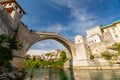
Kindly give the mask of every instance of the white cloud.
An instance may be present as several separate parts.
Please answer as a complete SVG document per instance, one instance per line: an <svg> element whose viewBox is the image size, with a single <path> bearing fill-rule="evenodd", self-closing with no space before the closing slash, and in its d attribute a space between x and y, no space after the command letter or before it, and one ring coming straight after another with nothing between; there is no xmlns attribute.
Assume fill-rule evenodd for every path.
<svg viewBox="0 0 120 80"><path fill-rule="evenodd" d="M33 50L31 49L26 53L32 56L37 55L41 55L47 53L47 51L41 50Z"/></svg>
<svg viewBox="0 0 120 80"><path fill-rule="evenodd" d="M77 0L59 0L61 1L57 0L52 0L55 4L59 4L58 5L67 7L71 9L71 17L72 17L75 19L71 21L66 28L64 28L64 26L62 26L60 27L64 29L64 30L68 30L66 29L67 27L70 31L71 30L75 33L79 34L80 33L85 34L86 29L87 29L98 24L97 23L94 19L96 19L97 16L89 13L87 11L90 5L90 3L94 0L88 0L85 5L85 0L79 0L81 1Z"/></svg>
<svg viewBox="0 0 120 80"><path fill-rule="evenodd" d="M58 8L60 11L60 6L62 6L63 8L63 6L71 9L71 13L70 17L71 17L75 18L69 23L67 24L69 25L65 26L59 23L54 24L47 26L44 27L47 29L43 29L44 30L50 32L62 33L62 36L63 35L68 39L72 39L70 40L74 41L75 34L74 36L68 33L69 32L76 34L80 34L84 36L85 36L86 30L99 24L98 23L99 20L94 20L98 17L97 16L89 13L86 11L90 8L88 7L92 4L89 4L94 0L88 0L85 6L84 2L83 4L84 0L79 0L82 2L79 2L76 0L77 1L73 0L51 0L54 4L53 3L53 7L57 7L55 6L59 5ZM51 45L50 43L52 42L47 41L49 42L39 44L38 46L44 47L45 49L45 46L49 46ZM57 44L53 46L57 46L63 48L63 46L58 45L60 44L54 43ZM49 49L50 51L50 47L51 49L52 50L55 48L51 47L50 46ZM65 32L63 33L61 32ZM42 27L41 29L42 30Z"/></svg>
<svg viewBox="0 0 120 80"><path fill-rule="evenodd" d="M50 26L46 28L46 31L50 32L54 32L59 33L62 31L64 27L60 24L53 24L55 25L50 25Z"/></svg>
<svg viewBox="0 0 120 80"><path fill-rule="evenodd" d="M44 40L37 43L32 46L31 49L43 50L46 51L51 52L49 51L60 49L60 50L64 50L65 48L62 44L54 40L48 39L50 40Z"/></svg>
<svg viewBox="0 0 120 80"><path fill-rule="evenodd" d="M39 31L40 29L40 31L51 32L60 33L66 30L66 27L59 23L55 23L57 24L52 24L48 26L40 27Z"/></svg>

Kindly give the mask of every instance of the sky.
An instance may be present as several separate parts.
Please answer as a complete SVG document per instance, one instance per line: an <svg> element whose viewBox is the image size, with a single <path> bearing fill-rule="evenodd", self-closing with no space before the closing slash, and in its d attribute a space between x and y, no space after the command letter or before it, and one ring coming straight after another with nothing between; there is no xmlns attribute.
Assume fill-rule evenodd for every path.
<svg viewBox="0 0 120 80"><path fill-rule="evenodd" d="M40 50L30 50L26 53L30 55L30 56L39 55L40 56L44 54L48 53L48 52Z"/></svg>
<svg viewBox="0 0 120 80"><path fill-rule="evenodd" d="M68 39L74 41L74 37L77 35L81 35L86 36L86 30L91 28L102 24L104 26L112 23L113 22L120 20L120 0L17 0L17 1L25 11L27 13L23 16L22 20L28 27L30 29L34 30L50 32L54 32L59 33ZM32 46L31 49L33 49L40 50L38 49L47 50L60 49L64 49L65 47L56 41L52 40L43 40L45 41L41 41Z"/></svg>

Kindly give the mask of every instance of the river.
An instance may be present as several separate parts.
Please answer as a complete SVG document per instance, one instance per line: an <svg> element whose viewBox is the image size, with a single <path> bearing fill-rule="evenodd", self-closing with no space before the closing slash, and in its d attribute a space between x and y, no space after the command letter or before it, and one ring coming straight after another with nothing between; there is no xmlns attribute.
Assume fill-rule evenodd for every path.
<svg viewBox="0 0 120 80"><path fill-rule="evenodd" d="M25 79L23 80L120 80L120 70L75 70L69 69L53 68L42 68L40 69L27 69L28 74L27 74Z"/></svg>

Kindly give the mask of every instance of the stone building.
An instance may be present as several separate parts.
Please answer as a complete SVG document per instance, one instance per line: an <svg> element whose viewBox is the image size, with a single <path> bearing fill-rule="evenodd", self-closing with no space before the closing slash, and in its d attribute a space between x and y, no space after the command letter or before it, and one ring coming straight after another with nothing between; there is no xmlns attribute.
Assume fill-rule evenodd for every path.
<svg viewBox="0 0 120 80"><path fill-rule="evenodd" d="M16 25L18 23L23 15L24 13L25 15L25 12L18 3L14 0L2 0L1 2L0 0L0 5L4 7L7 12L8 14L9 12L9 14L13 20L14 22L15 20ZM15 25L14 28L16 28Z"/></svg>
<svg viewBox="0 0 120 80"><path fill-rule="evenodd" d="M120 43L120 21L116 21L118 22L113 22L112 24L105 26L101 27L103 31L103 33L108 33L109 35L109 39L110 39L111 36L111 40L112 40L117 43ZM105 37L105 41L109 40L107 38L108 38L108 37L104 35Z"/></svg>
<svg viewBox="0 0 120 80"><path fill-rule="evenodd" d="M88 61L87 63L89 63L89 57L92 54L98 57L100 57L102 52L103 52L107 50L109 51L107 52L113 53L117 52L115 50L111 50L107 48L110 47L114 46L115 43L120 43L120 21L116 21L118 22L115 22L112 24L105 26L97 26L90 29L86 31L87 35L85 39L83 36L79 35L78 34L75 38L75 40L76 56L78 56L74 59L83 61L83 63L82 62L80 63L81 62L77 63L81 66L85 66L82 64L84 63L85 64L84 60L87 61Z"/></svg>
<svg viewBox="0 0 120 80"><path fill-rule="evenodd" d="M10 35L10 36L14 34L14 32L18 27L20 22L21 23L20 18L21 20L21 18L25 13L25 12L15 0L0 0L0 14L1 12L0 17L1 17L0 20L1 25L0 23L1 26L0 29L0 34L5 34Z"/></svg>
<svg viewBox="0 0 120 80"><path fill-rule="evenodd" d="M0 34L12 35L13 31L14 24L11 18L2 6L0 6L0 18L1 16L0 21ZM7 22L7 23L6 24L6 22ZM9 26L9 27L8 28L8 26Z"/></svg>
<svg viewBox="0 0 120 80"><path fill-rule="evenodd" d="M84 37L80 35L77 35L75 38L75 47L76 55L73 62L75 62L73 64L77 66L88 66L89 62L89 56L90 52L87 44L87 39Z"/></svg>
<svg viewBox="0 0 120 80"><path fill-rule="evenodd" d="M101 36L102 36L102 34L100 26L96 26L96 27L91 28L86 31L87 35L86 37L89 37L93 35L97 34Z"/></svg>
<svg viewBox="0 0 120 80"><path fill-rule="evenodd" d="M93 27L95 28L88 30L90 31L87 31L87 38L88 44L91 50L92 54L99 54L107 49L107 47L113 46L115 43L120 43L120 21L116 21L118 22L115 22L109 25L105 26L101 26ZM91 34L89 32L93 32L94 35L97 35L95 36L88 36ZM92 40L91 44L90 45L90 40Z"/></svg>
<svg viewBox="0 0 120 80"><path fill-rule="evenodd" d="M87 39L88 45L94 44L95 43L102 42L103 38L102 39L102 34L100 26L95 26L97 27L94 27L86 31L87 35L86 37Z"/></svg>
<svg viewBox="0 0 120 80"><path fill-rule="evenodd" d="M97 43L102 42L102 37L98 34L94 34L94 35L87 37L87 41L88 45L94 44Z"/></svg>

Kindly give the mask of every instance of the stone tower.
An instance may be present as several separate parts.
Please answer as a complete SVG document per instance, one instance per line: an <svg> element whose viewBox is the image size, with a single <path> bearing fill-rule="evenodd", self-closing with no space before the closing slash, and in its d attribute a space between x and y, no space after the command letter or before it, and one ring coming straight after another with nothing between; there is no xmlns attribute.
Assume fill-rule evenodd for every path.
<svg viewBox="0 0 120 80"><path fill-rule="evenodd" d="M87 45L87 39L80 35L77 35L75 38L75 47L76 55L73 62L74 62L73 65L78 66L88 66L89 62L88 63L89 59L89 52L90 52Z"/></svg>
<svg viewBox="0 0 120 80"><path fill-rule="evenodd" d="M25 12L21 7L16 1L17 0L0 0L0 6L3 6L7 12L8 14L9 12L9 14L15 23L17 24L20 20L23 15L24 13L25 15Z"/></svg>
<svg viewBox="0 0 120 80"><path fill-rule="evenodd" d="M16 1L17 0L0 0L0 35L3 34L5 34L11 36L11 37L15 34L16 37L18 41L19 41L20 41L20 43L22 46L23 44L22 42L24 39L23 37L23 35L26 37L25 35L27 32L27 31L29 32L28 28L20 21L22 17L25 13L23 9L21 7ZM14 50L13 55L14 55L13 60L10 61L13 67L17 67L18 68L22 66L21 64L23 64L23 59L24 61L23 56L23 52L22 54L21 50ZM20 38L23 39L21 42L20 39ZM17 28L17 32L16 34L16 30ZM22 35L21 33L22 31L23 33ZM25 31L26 29L26 33Z"/></svg>

